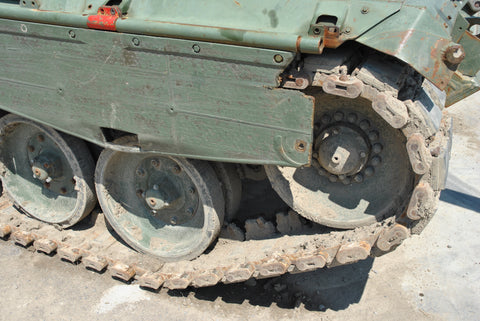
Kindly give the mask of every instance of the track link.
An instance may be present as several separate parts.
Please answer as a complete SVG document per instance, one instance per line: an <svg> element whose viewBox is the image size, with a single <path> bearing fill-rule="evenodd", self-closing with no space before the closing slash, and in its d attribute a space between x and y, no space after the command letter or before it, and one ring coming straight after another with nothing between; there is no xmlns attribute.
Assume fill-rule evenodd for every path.
<svg viewBox="0 0 480 321"><path fill-rule="evenodd" d="M24 247L33 246L36 251L59 257L63 261L83 265L89 269L100 272L107 270L114 278L128 282L136 279L142 287L156 290L163 286L169 289L184 289L190 286L201 287L240 282L253 278L259 279L275 277L288 273L301 273L323 268L353 263L371 256L379 256L393 250L411 234L419 233L431 218L437 206L444 178L433 172L443 168L450 144L450 122L445 115L437 132L433 132L425 126L425 116L421 104L399 100L388 89L385 94L384 84L377 81L369 81L369 76L359 72L358 77L363 83L362 97L370 99L378 113L395 128L400 127L408 141L406 146L412 167L417 175L414 192L405 209L400 209L400 214L370 225L351 230L339 231L315 225L302 227L303 235L285 235L280 228L273 238L258 240L239 241L220 238L212 249L195 260L172 263L162 263L154 258L136 252L122 242L108 227L101 212L94 210L91 216L72 228L63 231L57 226L47 224L28 217L4 194L0 199L0 238Z"/></svg>

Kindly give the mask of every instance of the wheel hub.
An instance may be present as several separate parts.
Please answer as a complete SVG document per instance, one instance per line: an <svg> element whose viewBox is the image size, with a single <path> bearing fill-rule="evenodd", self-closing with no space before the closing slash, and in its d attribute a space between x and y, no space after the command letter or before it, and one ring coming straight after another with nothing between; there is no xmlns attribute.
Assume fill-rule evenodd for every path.
<svg viewBox="0 0 480 321"><path fill-rule="evenodd" d="M338 111L333 114L326 113L320 118L321 122L316 125L316 137L313 158L317 161L313 163L320 175L327 176L331 183L341 182L345 185L349 185L353 182L362 183L366 177L374 176L375 171L375 167L380 165L382 161L380 154L383 150L378 130L371 125L371 121L356 113L351 112L347 114L341 111Z"/></svg>
<svg viewBox="0 0 480 321"><path fill-rule="evenodd" d="M199 203L198 196L191 180L176 163L167 158L155 158L144 160L135 170L135 177L137 189L137 195L144 200L144 205L152 216L167 224L174 225L180 225L186 223L194 217Z"/></svg>
<svg viewBox="0 0 480 321"><path fill-rule="evenodd" d="M49 181L54 178L62 176L62 167L60 159L51 154L47 153L44 153L37 156L31 161L32 165L32 170L34 178L35 178L41 181Z"/></svg>
<svg viewBox="0 0 480 321"><path fill-rule="evenodd" d="M364 138L361 133L356 130L343 125L327 127L319 136L316 143L317 147L317 159L322 167L330 173L337 175L352 175L358 173L366 164L369 151L369 147L367 142Z"/></svg>

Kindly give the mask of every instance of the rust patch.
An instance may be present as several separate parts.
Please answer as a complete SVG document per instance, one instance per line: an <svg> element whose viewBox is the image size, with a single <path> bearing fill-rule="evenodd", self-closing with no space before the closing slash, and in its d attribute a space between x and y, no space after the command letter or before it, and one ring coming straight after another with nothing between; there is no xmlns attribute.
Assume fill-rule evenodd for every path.
<svg viewBox="0 0 480 321"><path fill-rule="evenodd" d="M336 48L340 46L344 41L340 39L340 31L338 27L336 26L326 26L324 29L324 34L323 43L324 47L331 48Z"/></svg>
<svg viewBox="0 0 480 321"><path fill-rule="evenodd" d="M297 37L296 46L296 51L299 52L300 52L300 45L302 38L303 37L299 36Z"/></svg>

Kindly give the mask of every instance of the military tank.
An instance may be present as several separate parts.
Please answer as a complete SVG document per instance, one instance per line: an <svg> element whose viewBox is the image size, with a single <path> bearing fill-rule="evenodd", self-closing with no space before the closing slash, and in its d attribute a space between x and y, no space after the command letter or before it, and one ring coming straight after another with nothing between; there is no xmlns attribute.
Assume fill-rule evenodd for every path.
<svg viewBox="0 0 480 321"><path fill-rule="evenodd" d="M411 234L419 234L433 216L446 179L451 141L451 121L444 109L479 90L480 48L476 30L480 1L389 0L227 1L178 0L173 2L146 0L5 0L0 2L0 90L1 96L0 143L1 175L4 193L1 200L0 237L97 271L109 270L113 276L127 282L136 278L142 287L180 289L190 286L201 287L302 272L349 263L392 251Z"/></svg>

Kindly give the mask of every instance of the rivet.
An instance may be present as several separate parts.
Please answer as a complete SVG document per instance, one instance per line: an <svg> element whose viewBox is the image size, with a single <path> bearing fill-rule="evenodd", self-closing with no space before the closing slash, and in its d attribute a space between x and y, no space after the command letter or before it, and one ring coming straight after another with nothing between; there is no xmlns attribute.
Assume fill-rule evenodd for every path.
<svg viewBox="0 0 480 321"><path fill-rule="evenodd" d="M176 225L177 224L177 220L178 220L176 216L174 216L170 219L170 223L173 225Z"/></svg>
<svg viewBox="0 0 480 321"><path fill-rule="evenodd" d="M154 190L159 190L159 185L158 184L154 184L153 187Z"/></svg>
<svg viewBox="0 0 480 321"><path fill-rule="evenodd" d="M68 33L69 37L73 39L77 38L76 37L76 35L74 31L73 30L69 30Z"/></svg>
<svg viewBox="0 0 480 321"><path fill-rule="evenodd" d="M359 154L361 158L365 158L366 157L366 153L363 151L362 150Z"/></svg>
<svg viewBox="0 0 480 321"><path fill-rule="evenodd" d="M116 15L116 12L114 8L111 8L110 11L111 16L112 15Z"/></svg>
<svg viewBox="0 0 480 321"><path fill-rule="evenodd" d="M186 212L187 214L192 215L194 214L194 209L190 207L186 210Z"/></svg>
<svg viewBox="0 0 480 321"><path fill-rule="evenodd" d="M274 61L277 63L282 63L284 59L282 55L278 54L274 55Z"/></svg>
<svg viewBox="0 0 480 321"><path fill-rule="evenodd" d="M364 7L361 9L361 13L363 14L367 14L369 12L369 8L368 7Z"/></svg>
<svg viewBox="0 0 480 321"><path fill-rule="evenodd" d="M351 32L351 28L350 27L346 27L344 31L344 33L349 34Z"/></svg>
<svg viewBox="0 0 480 321"><path fill-rule="evenodd" d="M321 33L321 29L319 27L315 27L313 30L313 33L317 35L319 35Z"/></svg>
<svg viewBox="0 0 480 321"><path fill-rule="evenodd" d="M44 136L42 135L37 135L37 141L42 142L45 140Z"/></svg>
<svg viewBox="0 0 480 321"><path fill-rule="evenodd" d="M195 194L195 188L194 187L190 187L188 191L189 191L190 194Z"/></svg>
<svg viewBox="0 0 480 321"><path fill-rule="evenodd" d="M28 151L30 152L34 152L35 151L35 147L31 145L28 146Z"/></svg>

